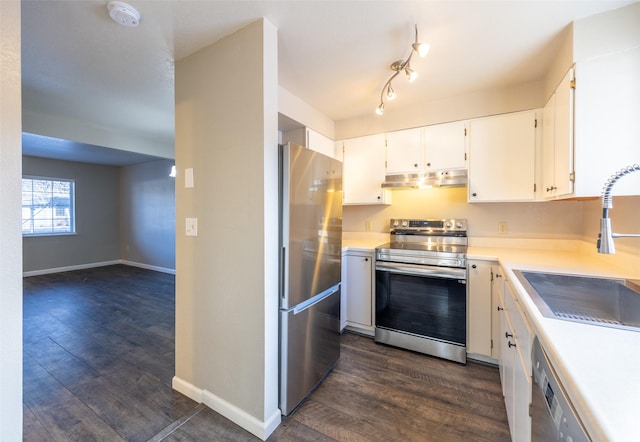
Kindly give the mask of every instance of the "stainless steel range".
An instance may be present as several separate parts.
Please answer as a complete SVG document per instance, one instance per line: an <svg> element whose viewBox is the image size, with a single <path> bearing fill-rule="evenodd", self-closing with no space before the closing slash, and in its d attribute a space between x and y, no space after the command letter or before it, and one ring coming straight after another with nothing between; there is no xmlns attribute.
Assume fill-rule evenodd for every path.
<svg viewBox="0 0 640 442"><path fill-rule="evenodd" d="M467 303L466 288L467 272L466 268L467 234L467 221L463 219L390 219L390 242L376 249L376 312L375 341L459 362L466 363L466 345Z"/></svg>

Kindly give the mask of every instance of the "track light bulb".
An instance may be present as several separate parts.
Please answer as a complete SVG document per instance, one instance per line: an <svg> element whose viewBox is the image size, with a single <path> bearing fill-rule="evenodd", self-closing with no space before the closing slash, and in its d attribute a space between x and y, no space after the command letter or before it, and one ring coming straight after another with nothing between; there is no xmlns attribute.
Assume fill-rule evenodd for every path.
<svg viewBox="0 0 640 442"><path fill-rule="evenodd" d="M396 98L396 94L394 90L391 85L392 84L389 84L387 90L387 99L390 100L390 101L395 99Z"/></svg>
<svg viewBox="0 0 640 442"><path fill-rule="evenodd" d="M412 45L413 50L422 58L424 58L428 53L430 49L430 45L425 43L417 43L417 42Z"/></svg>
<svg viewBox="0 0 640 442"><path fill-rule="evenodd" d="M413 82L418 76L418 73L408 67L405 68L405 73L409 82Z"/></svg>
<svg viewBox="0 0 640 442"><path fill-rule="evenodd" d="M381 115L383 115L384 111L384 104L382 101L379 106L376 109L376 114Z"/></svg>

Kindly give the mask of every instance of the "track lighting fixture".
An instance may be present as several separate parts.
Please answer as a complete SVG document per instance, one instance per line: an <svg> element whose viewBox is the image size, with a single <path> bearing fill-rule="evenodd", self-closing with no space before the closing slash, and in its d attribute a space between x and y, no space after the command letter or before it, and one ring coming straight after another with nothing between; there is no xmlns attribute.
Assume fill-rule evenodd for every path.
<svg viewBox="0 0 640 442"><path fill-rule="evenodd" d="M417 78L418 74L410 66L411 59L414 53L418 54L420 57L424 58L429 51L430 47L428 44L418 42L418 32L417 25L415 25L415 41L412 45L412 48L408 57L404 60L397 60L391 64L390 68L393 72L382 88L380 95L380 104L376 109L376 113L381 116L384 112L384 98L386 94L386 100L390 101L396 98L396 94L391 84L392 80L401 72L404 71L408 81L412 82Z"/></svg>
<svg viewBox="0 0 640 442"><path fill-rule="evenodd" d="M390 101L396 98L396 94L394 90L391 85L390 83L387 88L387 99Z"/></svg>

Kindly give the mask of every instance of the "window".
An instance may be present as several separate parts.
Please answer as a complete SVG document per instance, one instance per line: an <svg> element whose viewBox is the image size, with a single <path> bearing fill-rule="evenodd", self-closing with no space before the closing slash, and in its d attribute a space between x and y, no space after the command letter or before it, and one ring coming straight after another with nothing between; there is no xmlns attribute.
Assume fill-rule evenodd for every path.
<svg viewBox="0 0 640 442"><path fill-rule="evenodd" d="M74 180L53 178L23 177L22 182L22 234L30 236L75 233L74 210Z"/></svg>

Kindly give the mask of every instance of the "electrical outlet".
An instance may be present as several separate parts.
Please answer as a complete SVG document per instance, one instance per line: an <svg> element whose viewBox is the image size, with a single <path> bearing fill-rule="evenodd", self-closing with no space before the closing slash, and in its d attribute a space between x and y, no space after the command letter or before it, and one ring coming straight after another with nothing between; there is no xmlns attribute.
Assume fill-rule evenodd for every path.
<svg viewBox="0 0 640 442"><path fill-rule="evenodd" d="M506 234L508 230L507 222L502 221L504 222L498 222L498 233L502 234Z"/></svg>
<svg viewBox="0 0 640 442"><path fill-rule="evenodd" d="M186 218L186 224L185 222L186 232L186 236L198 236L198 233L197 218Z"/></svg>

